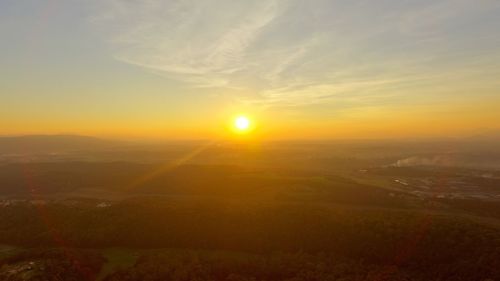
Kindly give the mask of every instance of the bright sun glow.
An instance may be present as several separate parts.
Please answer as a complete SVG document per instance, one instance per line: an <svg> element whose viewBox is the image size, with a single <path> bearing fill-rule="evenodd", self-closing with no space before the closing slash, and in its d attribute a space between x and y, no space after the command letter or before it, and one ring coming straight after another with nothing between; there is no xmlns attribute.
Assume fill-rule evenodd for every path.
<svg viewBox="0 0 500 281"><path fill-rule="evenodd" d="M245 131L249 129L251 123L249 119L247 117L243 116L238 116L234 121L234 125L237 130L241 131Z"/></svg>

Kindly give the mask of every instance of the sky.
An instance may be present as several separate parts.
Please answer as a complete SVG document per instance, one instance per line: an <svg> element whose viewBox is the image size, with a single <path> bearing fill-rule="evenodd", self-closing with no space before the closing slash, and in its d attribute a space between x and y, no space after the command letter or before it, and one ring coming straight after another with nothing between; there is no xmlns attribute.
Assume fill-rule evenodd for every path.
<svg viewBox="0 0 500 281"><path fill-rule="evenodd" d="M0 135L39 134L78 134L125 138L206 139L230 136L227 125L237 114L246 114L255 124L255 136L272 139L302 139L461 136L500 130L500 0L363 0L268 0L264 1L224 0L1 0L0 8Z"/></svg>

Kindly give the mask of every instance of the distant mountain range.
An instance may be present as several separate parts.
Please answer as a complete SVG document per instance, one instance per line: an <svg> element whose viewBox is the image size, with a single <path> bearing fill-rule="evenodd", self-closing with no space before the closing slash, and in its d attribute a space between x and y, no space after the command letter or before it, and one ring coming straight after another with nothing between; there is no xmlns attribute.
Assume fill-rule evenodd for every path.
<svg viewBox="0 0 500 281"><path fill-rule="evenodd" d="M0 137L0 153L49 153L83 150L91 150L112 148L123 145L123 142L101 139L93 137L73 135L27 135L25 136L18 136Z"/></svg>
<svg viewBox="0 0 500 281"><path fill-rule="evenodd" d="M467 139L472 140L491 141L500 141L500 131L491 131L475 135Z"/></svg>
<svg viewBox="0 0 500 281"><path fill-rule="evenodd" d="M44 154L74 152L85 151L95 151L118 148L127 150L138 145L153 149L158 147L149 143L132 142L104 139L89 136L75 135L27 135L23 136L0 136L0 155L13 154ZM435 153L437 148L442 153L449 151L452 149L460 151L464 153L493 153L496 157L500 151L500 131L491 131L486 133L460 138L434 139L413 139L411 148L403 146L408 142L395 139L361 141L359 140L343 140L331 141L331 143L336 145L345 143L360 146L366 148L383 145L387 149L395 149L403 151L415 150L415 146L421 149L416 149L422 153ZM190 141L181 144L192 144ZM330 141L323 141L329 144ZM381 148L383 152L388 152Z"/></svg>

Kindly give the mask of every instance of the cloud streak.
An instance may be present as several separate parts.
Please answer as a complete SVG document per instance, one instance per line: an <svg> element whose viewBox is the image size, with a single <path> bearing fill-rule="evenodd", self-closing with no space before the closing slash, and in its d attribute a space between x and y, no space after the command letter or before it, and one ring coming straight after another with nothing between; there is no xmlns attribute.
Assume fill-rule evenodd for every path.
<svg viewBox="0 0 500 281"><path fill-rule="evenodd" d="M418 89L430 93L438 78L449 79L451 69L477 62L471 73L486 65L483 59L486 55L498 61L499 37L492 26L500 22L495 16L500 10L499 2L484 0L479 2L454 0L436 1L394 1L374 1L281 0L259 1L211 0L136 1L126 0L103 0L96 4L96 12L91 18L92 25L96 26L110 38L109 43L117 60L144 68L183 82L192 87L208 87L256 92L252 97L234 96L246 102L271 106L297 106L345 100L360 104L368 100L386 100ZM491 73L498 73L498 62L484 69ZM482 48L468 48L474 39ZM468 77L462 69L457 77Z"/></svg>

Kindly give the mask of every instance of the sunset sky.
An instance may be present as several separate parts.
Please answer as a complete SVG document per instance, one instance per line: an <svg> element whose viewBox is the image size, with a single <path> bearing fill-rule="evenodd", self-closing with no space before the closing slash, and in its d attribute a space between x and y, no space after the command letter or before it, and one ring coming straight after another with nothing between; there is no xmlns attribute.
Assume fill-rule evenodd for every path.
<svg viewBox="0 0 500 281"><path fill-rule="evenodd" d="M270 139L293 138L359 138L472 135L500 129L500 1L494 0L393 0L389 1L277 0L256 1L240 0L86 0L2 0L0 4L0 135L25 134L80 134L110 137L195 139L228 136L227 124L237 115L244 114L256 124L255 135Z"/></svg>

